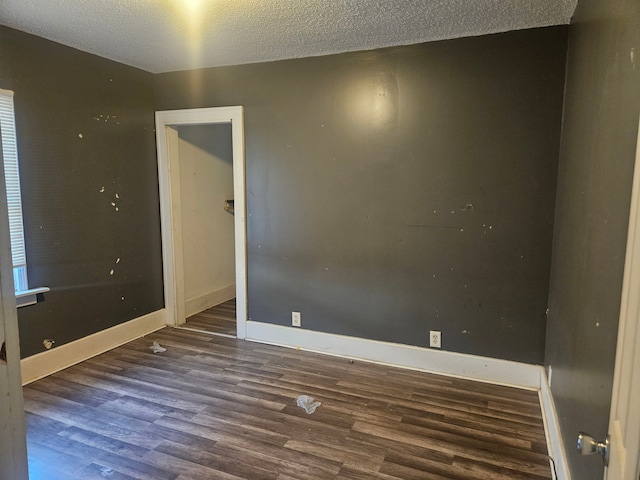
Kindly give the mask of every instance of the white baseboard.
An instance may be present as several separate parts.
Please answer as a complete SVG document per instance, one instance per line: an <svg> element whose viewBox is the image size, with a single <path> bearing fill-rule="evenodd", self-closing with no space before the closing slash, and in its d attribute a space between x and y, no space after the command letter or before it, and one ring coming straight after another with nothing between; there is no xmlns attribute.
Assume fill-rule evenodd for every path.
<svg viewBox="0 0 640 480"><path fill-rule="evenodd" d="M548 453L554 462L557 475L557 480L571 480L571 475L568 466L566 453L562 437L559 423L552 394L544 367L540 367L540 388L539 392L540 402L547 440Z"/></svg>
<svg viewBox="0 0 640 480"><path fill-rule="evenodd" d="M535 390L540 389L540 366L504 360L419 347L319 332L292 327L287 327L252 321L247 321L247 340L327 354L434 373Z"/></svg>
<svg viewBox="0 0 640 480"><path fill-rule="evenodd" d="M71 366L164 327L167 323L167 317L166 308L126 322L77 340L28 357L21 360L22 384L25 385Z"/></svg>
<svg viewBox="0 0 640 480"><path fill-rule="evenodd" d="M185 313L186 317L189 317L205 310L209 308L220 304L236 297L236 285L234 284L220 289L216 290L186 301Z"/></svg>

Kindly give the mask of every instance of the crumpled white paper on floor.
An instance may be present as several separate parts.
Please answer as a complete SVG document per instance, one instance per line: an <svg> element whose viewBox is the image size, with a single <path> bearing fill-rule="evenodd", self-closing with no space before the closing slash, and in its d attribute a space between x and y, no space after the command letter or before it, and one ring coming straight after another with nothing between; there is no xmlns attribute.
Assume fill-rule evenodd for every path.
<svg viewBox="0 0 640 480"><path fill-rule="evenodd" d="M315 401L314 402L314 398L306 395L299 395L296 402L298 406L304 409L307 414L313 414L316 410L321 404L321 402Z"/></svg>
<svg viewBox="0 0 640 480"><path fill-rule="evenodd" d="M156 341L155 340L150 348L153 352L154 353L161 353L166 351L166 348L163 347L159 345L160 344Z"/></svg>

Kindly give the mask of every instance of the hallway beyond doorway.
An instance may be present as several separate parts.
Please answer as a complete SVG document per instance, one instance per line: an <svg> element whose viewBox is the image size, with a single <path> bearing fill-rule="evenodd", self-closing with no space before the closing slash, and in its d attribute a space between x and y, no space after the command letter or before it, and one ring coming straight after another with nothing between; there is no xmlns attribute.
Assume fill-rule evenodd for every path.
<svg viewBox="0 0 640 480"><path fill-rule="evenodd" d="M235 298L205 310L188 318L183 327L199 331L236 337L236 301Z"/></svg>

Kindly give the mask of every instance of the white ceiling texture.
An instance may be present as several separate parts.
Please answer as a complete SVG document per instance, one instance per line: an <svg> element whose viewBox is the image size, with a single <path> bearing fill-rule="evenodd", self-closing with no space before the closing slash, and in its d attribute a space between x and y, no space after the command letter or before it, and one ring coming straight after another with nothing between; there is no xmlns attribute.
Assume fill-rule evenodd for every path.
<svg viewBox="0 0 640 480"><path fill-rule="evenodd" d="M251 63L370 49L553 25L569 24L578 0L0 0L0 24L30 33L104 57L155 73L205 67Z"/></svg>

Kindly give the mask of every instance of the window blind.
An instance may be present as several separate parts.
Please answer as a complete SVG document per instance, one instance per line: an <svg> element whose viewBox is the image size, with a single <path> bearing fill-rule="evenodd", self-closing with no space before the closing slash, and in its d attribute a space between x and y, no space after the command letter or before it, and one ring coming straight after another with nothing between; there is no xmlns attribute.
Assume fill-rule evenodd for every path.
<svg viewBox="0 0 640 480"><path fill-rule="evenodd" d="M7 197L11 243L11 250L14 269L20 267L26 267L26 259L24 241L24 235L18 161L13 99L13 92L0 89L0 125Z"/></svg>

